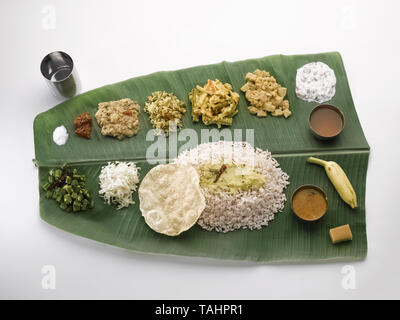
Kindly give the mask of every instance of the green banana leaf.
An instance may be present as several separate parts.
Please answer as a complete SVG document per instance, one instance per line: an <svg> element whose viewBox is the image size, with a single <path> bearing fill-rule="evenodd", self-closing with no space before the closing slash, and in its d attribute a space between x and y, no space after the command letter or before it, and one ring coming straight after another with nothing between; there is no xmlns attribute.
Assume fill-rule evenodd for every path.
<svg viewBox="0 0 400 320"><path fill-rule="evenodd" d="M175 71L159 72L99 88L75 97L37 116L34 121L35 155L39 170L40 216L48 223L69 232L98 241L140 252L271 262L299 262L355 260L365 258L367 251L367 243L365 215L365 195L369 148L356 113L343 63L339 52L318 54L286 56L279 55L236 62L225 62ZM141 179L155 165L146 161L146 151L155 141L146 137L151 127L147 114L141 112L139 133L134 137L120 141L101 135L99 127L94 123L90 141L74 135L73 119L77 114L88 111L93 119L99 102L129 98L136 101L143 107L147 98L153 91L162 90L173 93L188 104L187 112L183 118L183 128L193 128L201 137L201 130L215 128L192 122L188 93L198 84L203 85L207 80L216 78L233 86L234 91L240 93L239 112L228 129L232 132L236 129L254 129L254 146L270 150L282 168L290 177L290 185L285 192L288 199L284 210L277 214L269 226L256 231L240 230L224 234L203 230L197 225L177 237L169 237L154 232L146 225L139 209L139 198L134 194L135 204L126 209L118 210L113 206L106 205L98 195L98 176L103 165L112 160L134 160L140 168ZM314 138L309 129L308 118L311 111L317 104L303 101L297 98L295 92L296 69L311 61L321 61L326 63L334 70L337 79L336 94L329 103L338 106L345 115L346 125L341 135L333 141L320 141ZM46 199L42 187L46 181L49 168L59 165L66 161L87 175L88 187L95 201L95 209L77 214L70 214L59 209L55 201ZM287 87L292 115L289 119L270 117L258 118L250 114L247 109L248 103L239 88L245 83L245 74L258 68L269 71L283 87ZM303 184L314 184L320 186L327 194L329 205L327 214L318 222L306 223L296 218L290 207L290 199L294 189ZM306 163L306 158L311 155L338 162L347 174L357 194L359 207L353 210L342 201L328 179L322 167ZM349 223L353 233L353 241L332 245L329 236L329 228ZM64 125L70 134L68 142L63 146L57 146L52 140L52 133L55 127ZM178 141L178 147L183 148L187 141ZM166 158L176 156L167 154Z"/></svg>

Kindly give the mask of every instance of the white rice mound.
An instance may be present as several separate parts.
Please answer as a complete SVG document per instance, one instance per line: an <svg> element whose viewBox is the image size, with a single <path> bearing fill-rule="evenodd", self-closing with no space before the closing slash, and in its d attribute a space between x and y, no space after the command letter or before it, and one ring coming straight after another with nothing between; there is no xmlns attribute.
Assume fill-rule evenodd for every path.
<svg viewBox="0 0 400 320"><path fill-rule="evenodd" d="M266 184L258 190L240 191L234 194L220 191L212 191L206 188L201 188L205 197L206 202L206 206L197 223L203 228L209 231L214 230L218 232L227 232L239 229L261 229L262 226L267 226L269 221L273 220L276 213L283 210L286 199L284 190L289 184L289 176L279 167L279 163L272 157L270 152L259 149L254 149L248 142L230 142L221 141L217 142L199 144L195 149L183 151L174 162L185 164L190 164L200 173L200 165L211 162L218 163L226 163L253 165L256 171L265 175L267 179Z"/></svg>

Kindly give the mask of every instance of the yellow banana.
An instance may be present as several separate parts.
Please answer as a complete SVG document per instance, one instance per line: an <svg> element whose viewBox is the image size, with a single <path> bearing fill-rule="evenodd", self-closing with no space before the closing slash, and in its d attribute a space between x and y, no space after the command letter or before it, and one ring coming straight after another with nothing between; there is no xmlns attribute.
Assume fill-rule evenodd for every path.
<svg viewBox="0 0 400 320"><path fill-rule="evenodd" d="M320 165L324 167L327 175L342 199L349 205L353 208L357 208L357 199L356 194L347 176L343 170L336 162L330 161L326 161L313 157L308 157L307 162L316 164Z"/></svg>

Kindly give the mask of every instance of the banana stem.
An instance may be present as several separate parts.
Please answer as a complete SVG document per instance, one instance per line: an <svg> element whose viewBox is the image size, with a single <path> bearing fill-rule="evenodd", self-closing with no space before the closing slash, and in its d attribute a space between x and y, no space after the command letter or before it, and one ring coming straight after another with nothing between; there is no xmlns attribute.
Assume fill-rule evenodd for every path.
<svg viewBox="0 0 400 320"><path fill-rule="evenodd" d="M307 160L307 162L317 164L322 166L325 167L325 166L327 162L328 161L325 161L321 159L313 157L309 157Z"/></svg>

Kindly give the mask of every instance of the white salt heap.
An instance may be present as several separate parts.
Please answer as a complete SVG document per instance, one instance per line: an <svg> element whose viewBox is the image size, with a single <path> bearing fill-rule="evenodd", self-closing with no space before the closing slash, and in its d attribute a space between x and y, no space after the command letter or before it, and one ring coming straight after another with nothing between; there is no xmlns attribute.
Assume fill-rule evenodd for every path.
<svg viewBox="0 0 400 320"><path fill-rule="evenodd" d="M69 136L67 131L65 127L63 126L58 126L53 132L53 141L58 145L64 145L67 141Z"/></svg>

